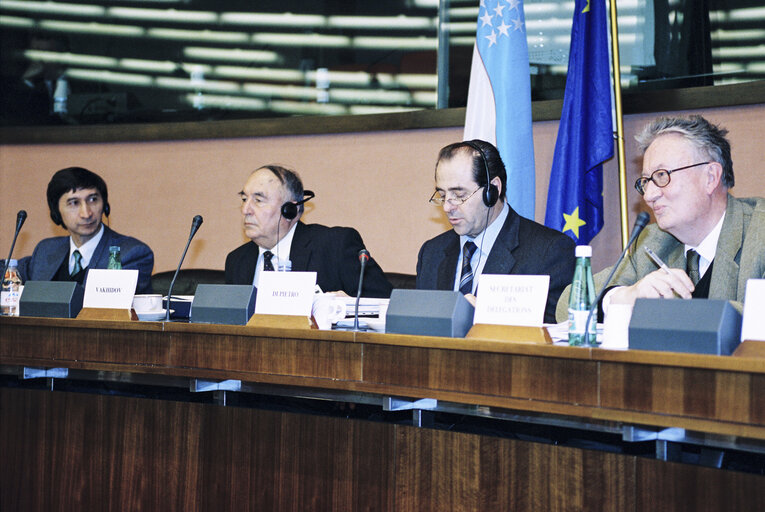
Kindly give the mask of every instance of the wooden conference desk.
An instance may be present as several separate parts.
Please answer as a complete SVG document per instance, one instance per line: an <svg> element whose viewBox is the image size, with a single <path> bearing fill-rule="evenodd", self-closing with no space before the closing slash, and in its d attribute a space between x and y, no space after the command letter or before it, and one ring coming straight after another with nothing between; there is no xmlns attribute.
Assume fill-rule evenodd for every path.
<svg viewBox="0 0 765 512"><path fill-rule="evenodd" d="M0 388L0 510L285 510L743 510L765 504L765 476L619 454L496 436L471 434L401 424L199 403L6 386ZM332 400L461 412L547 426L566 426L596 432L622 432L623 437L698 440L702 444L760 451L765 445L765 358L757 347L742 347L741 358L585 348L415 336L184 324L0 317L0 365L6 374L26 368L67 368L69 380L85 374L91 380L189 383L239 381L241 391Z"/></svg>

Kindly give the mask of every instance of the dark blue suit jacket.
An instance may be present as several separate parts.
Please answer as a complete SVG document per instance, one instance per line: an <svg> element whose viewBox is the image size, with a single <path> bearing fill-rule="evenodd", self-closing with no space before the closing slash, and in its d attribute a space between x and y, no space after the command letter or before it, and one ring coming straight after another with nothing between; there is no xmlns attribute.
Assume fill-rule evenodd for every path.
<svg viewBox="0 0 765 512"><path fill-rule="evenodd" d="M483 269L484 274L550 275L549 291L543 320L548 323L555 323L555 310L558 299L564 289L572 280L575 264L575 243L568 236L522 217L511 208L509 213L490 252ZM424 243L420 250L418 258L416 287L420 289L453 290L456 276L456 267L461 249L459 237L452 229Z"/></svg>
<svg viewBox="0 0 765 512"><path fill-rule="evenodd" d="M323 291L335 291L342 290L352 297L357 293L360 268L358 253L364 246L361 236L355 229L344 227L329 227L317 224L297 223L290 250L290 258L293 271L317 271L317 283ZM228 254L225 265L225 276L227 284L252 284L259 252L258 246L252 242L248 242ZM366 297L389 297L392 288L379 265L371 258L366 265L362 294Z"/></svg>
<svg viewBox="0 0 765 512"><path fill-rule="evenodd" d="M119 246L123 269L135 269L139 271L136 294L152 293L151 278L154 262L154 256L152 250L145 244L137 239L119 234L104 225L104 232L87 268L106 269L108 264L110 246ZM70 237L62 236L42 240L35 248L32 255L22 258L19 262L19 269L22 280L47 281L53 280L64 260L69 257Z"/></svg>

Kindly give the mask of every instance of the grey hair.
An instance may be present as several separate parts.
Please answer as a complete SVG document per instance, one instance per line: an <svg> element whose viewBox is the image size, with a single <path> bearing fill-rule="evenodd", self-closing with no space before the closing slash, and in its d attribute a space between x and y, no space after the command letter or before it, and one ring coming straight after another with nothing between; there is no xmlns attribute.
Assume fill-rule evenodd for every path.
<svg viewBox="0 0 765 512"><path fill-rule="evenodd" d="M645 153L649 145L659 136L671 133L676 133L682 136L695 147L706 153L711 160L721 164L723 171L722 180L725 187L732 188L735 183L731 155L730 144L726 137L728 130L719 126L712 124L700 115L693 115L688 117L673 117L665 116L657 118L647 125L640 134L635 137L638 143L641 154Z"/></svg>

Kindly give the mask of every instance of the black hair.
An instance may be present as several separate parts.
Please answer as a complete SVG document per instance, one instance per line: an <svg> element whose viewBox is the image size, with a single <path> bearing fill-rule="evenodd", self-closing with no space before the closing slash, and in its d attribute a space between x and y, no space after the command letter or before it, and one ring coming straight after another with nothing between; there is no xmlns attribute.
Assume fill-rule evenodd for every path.
<svg viewBox="0 0 765 512"><path fill-rule="evenodd" d="M103 213L108 217L110 210L107 187L106 183L100 176L89 170L81 167L70 167L59 170L55 173L48 184L47 191L47 199L51 218L54 223L65 228L61 215L59 207L59 201L64 194L68 192L73 192L77 190L94 188L98 191L102 198L104 205Z"/></svg>
<svg viewBox="0 0 765 512"><path fill-rule="evenodd" d="M436 168L441 160L449 160L459 153L465 153L471 156L472 160L472 172L474 181L481 187L488 186L486 169L488 168L488 178L489 182L499 176L501 183L501 190L498 198L504 202L506 195L506 191L507 175L505 166L496 147L492 144L483 140L477 139L473 140L453 143L446 146L440 150L437 161Z"/></svg>

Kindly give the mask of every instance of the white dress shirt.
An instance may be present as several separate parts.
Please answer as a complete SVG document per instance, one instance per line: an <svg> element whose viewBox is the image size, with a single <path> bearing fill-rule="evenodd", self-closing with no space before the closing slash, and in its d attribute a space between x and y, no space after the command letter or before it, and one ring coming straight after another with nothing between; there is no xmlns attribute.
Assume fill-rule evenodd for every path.
<svg viewBox="0 0 765 512"><path fill-rule="evenodd" d="M76 249L81 255L81 268L87 268L100 241L103 235L104 227L102 223L99 230L95 236L78 248L70 236L69 264L68 265L70 276L74 268L75 260L73 254Z"/></svg>
<svg viewBox="0 0 765 512"><path fill-rule="evenodd" d="M263 270L264 262L264 253L269 250L273 255L271 261L274 268L277 271L281 269L287 270L291 267L290 256L291 246L297 224L296 222L283 238L271 249L267 249L259 246L259 255L256 265L256 269L252 284L257 287L259 282L260 275Z"/></svg>

